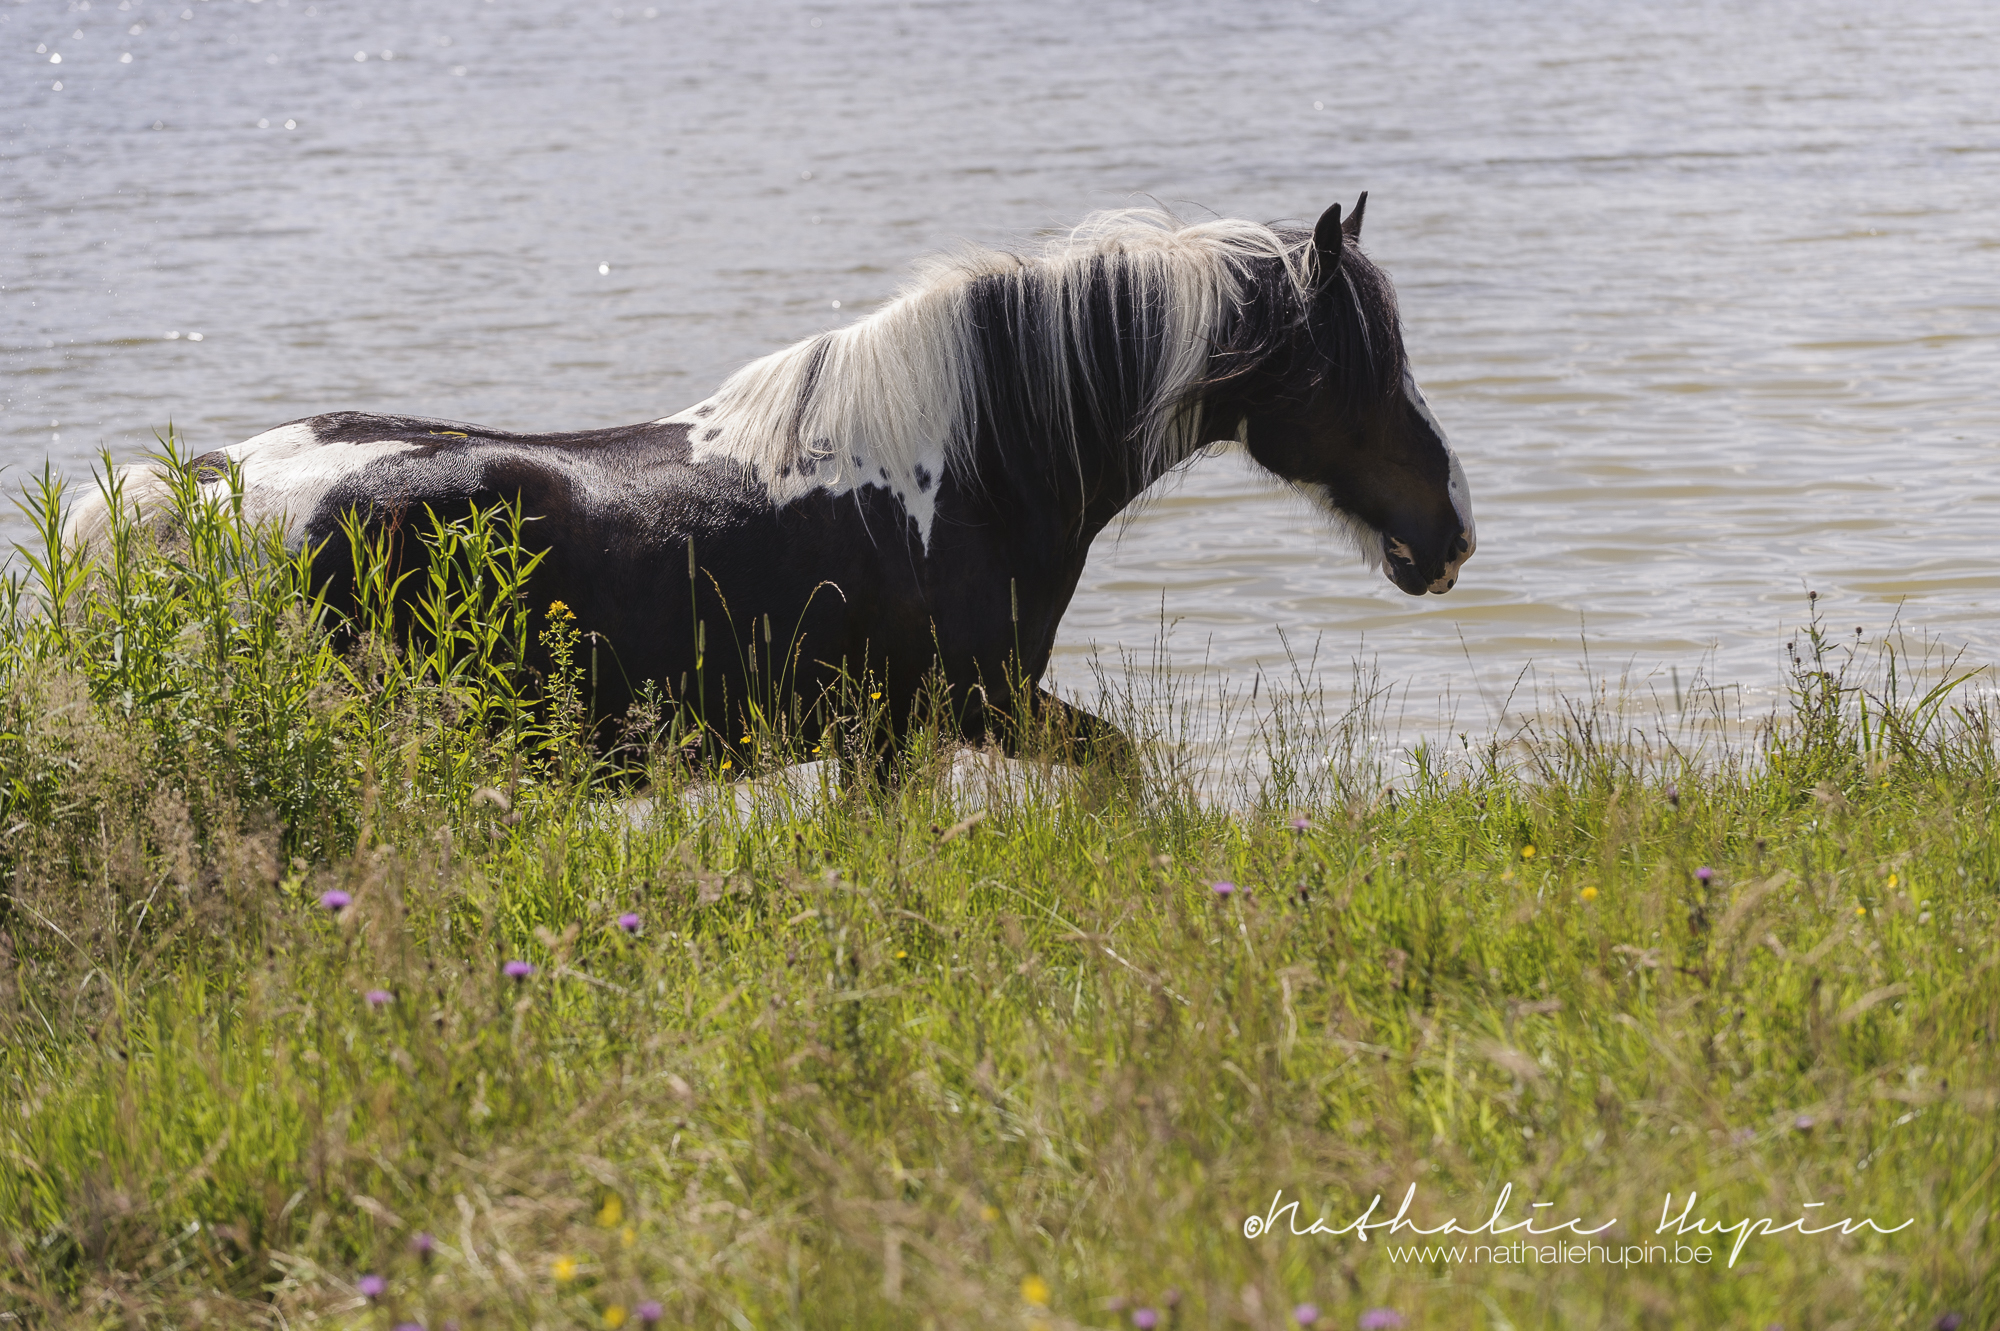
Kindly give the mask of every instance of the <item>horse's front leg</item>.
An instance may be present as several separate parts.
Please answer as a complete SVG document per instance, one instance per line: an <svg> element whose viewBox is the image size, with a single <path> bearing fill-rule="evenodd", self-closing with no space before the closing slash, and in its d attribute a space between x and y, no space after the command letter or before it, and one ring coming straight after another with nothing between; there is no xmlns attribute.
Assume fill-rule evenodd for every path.
<svg viewBox="0 0 2000 1331"><path fill-rule="evenodd" d="M1009 735L1013 743L1002 743L1011 756L1023 756L1023 751L1044 754L1060 761L1077 765L1102 765L1121 772L1131 771L1136 761L1136 749L1128 737L1114 724L1085 709L1065 701L1036 684L1031 705L1032 733L1024 737Z"/></svg>

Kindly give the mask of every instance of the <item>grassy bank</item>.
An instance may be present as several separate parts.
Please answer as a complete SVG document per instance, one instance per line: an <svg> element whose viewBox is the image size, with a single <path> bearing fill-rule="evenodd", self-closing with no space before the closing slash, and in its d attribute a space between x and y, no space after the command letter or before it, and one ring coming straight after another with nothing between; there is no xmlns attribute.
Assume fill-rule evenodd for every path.
<svg viewBox="0 0 2000 1331"><path fill-rule="evenodd" d="M563 633L544 608L511 603L491 532L433 533L476 579L444 580L430 604L454 651L401 650L384 630L336 643L320 633L298 564L189 493L164 548L125 523L91 566L60 547L54 495L32 497L46 534L0 607L0 859L0 1311L47 1325L632 1326L1137 1326L1682 1327L1986 1326L1999 1316L2000 792L1989 713L1950 691L1921 697L1807 634L1787 714L1737 757L1607 742L1593 712L1385 789L1347 729L1296 693L1258 703L1273 754L1239 809L1194 798L1182 753L1156 730L1139 783L1025 763L1002 789L956 781L950 746L919 736L893 786L811 784L747 802L714 798L669 717L633 732L643 783L593 770L564 683L509 674L525 634ZM1481 1225L1510 1188L1501 1224L1579 1222L1605 1256L1394 1233L1293 1234L1392 1219L1413 1184L1409 1220ZM1774 1234L1696 1238L1695 1221L1893 1228ZM810 754L778 729L749 746L766 767Z"/></svg>

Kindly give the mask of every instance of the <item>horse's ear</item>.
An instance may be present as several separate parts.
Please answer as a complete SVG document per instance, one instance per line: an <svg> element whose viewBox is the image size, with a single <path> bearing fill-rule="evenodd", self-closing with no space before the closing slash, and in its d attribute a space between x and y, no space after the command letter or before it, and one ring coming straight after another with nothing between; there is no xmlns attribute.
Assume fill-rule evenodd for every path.
<svg viewBox="0 0 2000 1331"><path fill-rule="evenodd" d="M1360 194L1352 212L1342 224L1342 232L1348 240L1358 240L1361 231L1368 194L1364 191Z"/></svg>
<svg viewBox="0 0 2000 1331"><path fill-rule="evenodd" d="M1331 282L1340 267L1345 240L1342 223L1342 206L1335 203L1324 212L1314 229L1314 245L1318 268L1318 281L1321 286Z"/></svg>

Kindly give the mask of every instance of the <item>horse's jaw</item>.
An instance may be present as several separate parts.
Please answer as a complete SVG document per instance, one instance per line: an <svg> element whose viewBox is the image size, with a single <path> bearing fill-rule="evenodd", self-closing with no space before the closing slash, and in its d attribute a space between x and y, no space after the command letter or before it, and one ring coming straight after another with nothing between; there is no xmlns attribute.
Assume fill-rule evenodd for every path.
<svg viewBox="0 0 2000 1331"><path fill-rule="evenodd" d="M1398 563L1391 546L1408 548L1361 518L1340 507L1335 501L1331 487L1317 482L1292 481L1292 487L1310 501L1328 520L1342 543L1348 545L1370 567L1382 572L1404 590L1410 590L1398 576ZM1408 563L1407 553L1401 557ZM1408 576L1415 576L1413 567Z"/></svg>
<svg viewBox="0 0 2000 1331"><path fill-rule="evenodd" d="M1324 514L1344 543L1350 545L1366 564L1379 571L1400 590L1410 595L1443 594L1453 589L1461 568L1474 552L1476 540L1469 509L1458 497L1464 494L1463 477L1455 457L1451 460L1454 485L1454 506L1462 524L1455 553L1447 559L1441 576L1427 580L1419 570L1414 552L1405 539L1378 528L1335 504L1330 487L1318 483L1294 482L1292 487L1306 497Z"/></svg>

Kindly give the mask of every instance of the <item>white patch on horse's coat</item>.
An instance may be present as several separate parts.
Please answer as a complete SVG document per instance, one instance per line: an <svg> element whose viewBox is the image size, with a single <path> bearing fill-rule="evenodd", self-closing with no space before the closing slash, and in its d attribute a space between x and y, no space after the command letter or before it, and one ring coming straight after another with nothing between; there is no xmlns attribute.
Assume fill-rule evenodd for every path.
<svg viewBox="0 0 2000 1331"><path fill-rule="evenodd" d="M1199 413L1185 409L1186 393L1205 375L1214 332L1245 295L1252 263L1273 258L1283 263L1302 296L1310 290L1309 244L1258 224L1226 219L1184 226L1162 212L1139 209L1096 214L1026 259L1002 252L970 250L930 262L894 301L863 319L762 358L738 370L708 399L658 422L687 424L695 462L726 457L747 468L778 506L820 489L837 495L875 484L897 496L927 546L943 476L971 467L982 365L969 305L972 284L981 279L1034 276L1056 293L1050 317L1036 321L1043 341L1022 351L1039 372L1040 408L1059 432L1085 385L1072 383L1073 351L1089 322L1088 296L1105 257L1120 259L1119 279L1138 294L1133 306L1165 353L1154 367L1136 432L1149 478L1163 474L1201 447Z"/></svg>
<svg viewBox="0 0 2000 1331"><path fill-rule="evenodd" d="M917 525L921 541L927 550L936 506L937 483L945 469L945 450L941 442L920 437L904 455L890 458L887 450L810 450L788 462L773 464L767 452L758 448L732 416L721 393L657 423L688 425L692 461L699 465L717 459L731 460L748 468L774 507L785 507L820 489L838 496L867 486L888 490Z"/></svg>
<svg viewBox="0 0 2000 1331"><path fill-rule="evenodd" d="M279 520L290 535L316 512L325 497L337 484L383 459L412 452L422 445L402 438L352 442L323 442L310 424L301 422L274 429L222 450L241 468L245 518L254 522ZM220 479L205 483L212 487L224 484Z"/></svg>
<svg viewBox="0 0 2000 1331"><path fill-rule="evenodd" d="M250 524L277 521L289 539L297 537L300 524L310 519L335 485L378 461L420 448L411 440L387 439L351 443L323 441L308 421L281 426L221 450L236 463L241 474L243 516ZM172 490L163 474L152 467L126 470L121 495L123 507L145 519L163 518L172 504ZM94 493L78 504L69 521L72 538L89 544L109 532L109 513L101 493ZM200 482L204 493L214 499L226 493L227 479L218 475Z"/></svg>

